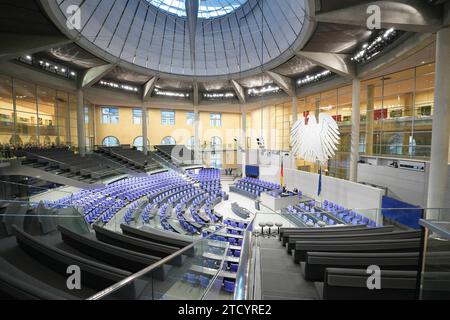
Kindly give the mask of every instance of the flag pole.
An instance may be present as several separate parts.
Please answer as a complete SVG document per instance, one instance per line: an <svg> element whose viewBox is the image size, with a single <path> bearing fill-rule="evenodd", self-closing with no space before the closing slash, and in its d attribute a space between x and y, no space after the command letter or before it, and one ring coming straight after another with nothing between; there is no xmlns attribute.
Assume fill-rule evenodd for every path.
<svg viewBox="0 0 450 320"><path fill-rule="evenodd" d="M318 191L318 197L320 204L321 207L323 202L322 199L322 166L320 161L318 161L319 167L319 174Z"/></svg>

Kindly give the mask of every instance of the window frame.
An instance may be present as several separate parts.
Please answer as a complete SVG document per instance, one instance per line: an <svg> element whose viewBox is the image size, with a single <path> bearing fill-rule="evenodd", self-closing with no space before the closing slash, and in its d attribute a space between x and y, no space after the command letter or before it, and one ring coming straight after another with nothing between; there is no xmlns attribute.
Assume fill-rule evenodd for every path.
<svg viewBox="0 0 450 320"><path fill-rule="evenodd" d="M100 145L107 147L121 146L120 145L120 141L117 137L113 136L107 136L102 139L102 144ZM106 139L110 139L108 138L113 138L117 141L117 145L112 146L110 145L106 145L105 142Z"/></svg>
<svg viewBox="0 0 450 320"><path fill-rule="evenodd" d="M190 126L193 126L195 122L195 112L187 112L186 115L186 124Z"/></svg>
<svg viewBox="0 0 450 320"><path fill-rule="evenodd" d="M132 111L132 124L135 125L142 125L143 121L142 123L143 116L142 109L140 108L133 108ZM136 113L136 112L140 114L138 116Z"/></svg>
<svg viewBox="0 0 450 320"><path fill-rule="evenodd" d="M104 124L112 124L116 125L119 124L119 108L117 107L112 107L108 106L106 107L101 107L101 115L102 115L101 119L101 123ZM105 110L107 110L106 114L105 111Z"/></svg>
<svg viewBox="0 0 450 320"><path fill-rule="evenodd" d="M222 125L222 113L210 113L210 126L213 127L221 127Z"/></svg>
<svg viewBox="0 0 450 320"><path fill-rule="evenodd" d="M161 110L161 125L168 126L174 126L176 122L175 120L176 114L177 113L173 110ZM173 115L173 117L168 117L169 113Z"/></svg>

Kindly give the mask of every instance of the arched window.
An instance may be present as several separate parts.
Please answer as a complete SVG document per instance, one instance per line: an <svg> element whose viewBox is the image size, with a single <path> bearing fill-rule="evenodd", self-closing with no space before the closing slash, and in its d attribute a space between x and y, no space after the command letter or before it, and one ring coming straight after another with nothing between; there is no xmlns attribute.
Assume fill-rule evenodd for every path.
<svg viewBox="0 0 450 320"><path fill-rule="evenodd" d="M186 145L188 149L193 150L195 146L195 137L191 136L193 137L190 137L187 141Z"/></svg>
<svg viewBox="0 0 450 320"><path fill-rule="evenodd" d="M219 137L216 136L211 138L211 148L214 149L218 149L222 147L222 139Z"/></svg>
<svg viewBox="0 0 450 320"><path fill-rule="evenodd" d="M176 141L173 137L169 136L165 137L164 137L161 142L162 145L176 145Z"/></svg>
<svg viewBox="0 0 450 320"><path fill-rule="evenodd" d="M112 147L119 146L120 144L119 140L116 137L112 136L107 136L109 137L105 137L102 142L102 145L108 147Z"/></svg>
<svg viewBox="0 0 450 320"><path fill-rule="evenodd" d="M137 150L142 151L143 151L143 137L141 136L137 137L136 137L133 142L133 147L136 147ZM147 138L147 146L149 145L149 141Z"/></svg>

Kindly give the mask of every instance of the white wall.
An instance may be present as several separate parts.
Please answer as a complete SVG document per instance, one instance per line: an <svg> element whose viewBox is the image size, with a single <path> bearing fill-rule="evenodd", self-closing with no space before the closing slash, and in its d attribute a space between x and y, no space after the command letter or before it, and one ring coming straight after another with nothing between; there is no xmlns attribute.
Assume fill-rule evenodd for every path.
<svg viewBox="0 0 450 320"><path fill-rule="evenodd" d="M408 203L424 207L426 206L427 196L427 174L424 172L420 172L384 166L379 166L359 163L358 166L358 181L374 184L378 186L386 187L388 190L388 196Z"/></svg>
<svg viewBox="0 0 450 320"><path fill-rule="evenodd" d="M425 172L420 172L398 168L393 168L383 165L358 164L358 181L369 183L388 188L388 196L405 202L427 208L428 177L429 175L429 163L426 163L425 168ZM442 174L447 174L447 192L446 207L450 209L450 164L447 171Z"/></svg>
<svg viewBox="0 0 450 320"><path fill-rule="evenodd" d="M319 175L314 173L290 169L285 167L284 172L286 187L290 190L296 188L301 191L306 195L311 197L319 201L328 200L338 204L346 208L357 209L374 209L381 208L382 197L384 193L384 190L356 183L341 179L326 176L322 176L322 192L320 197L317 196L318 189ZM280 183L280 168L276 166L265 166L260 168L260 179L275 183ZM377 220L377 210L368 210L357 211L374 220Z"/></svg>

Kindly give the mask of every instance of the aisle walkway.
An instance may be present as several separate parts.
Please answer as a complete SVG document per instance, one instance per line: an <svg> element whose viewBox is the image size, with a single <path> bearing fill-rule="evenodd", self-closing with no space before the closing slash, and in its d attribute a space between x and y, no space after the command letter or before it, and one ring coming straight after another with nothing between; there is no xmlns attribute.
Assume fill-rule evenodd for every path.
<svg viewBox="0 0 450 320"><path fill-rule="evenodd" d="M310 300L317 299L317 292L313 282L308 282L304 280L300 265L294 263L292 256L287 254L286 249L277 238L259 238L258 241L260 249L261 263L261 288L263 300Z"/></svg>

